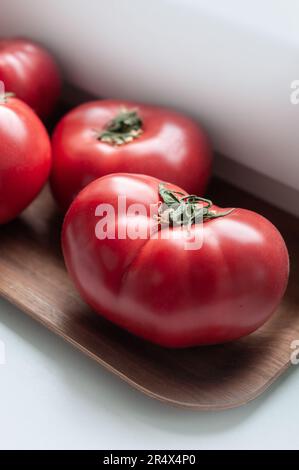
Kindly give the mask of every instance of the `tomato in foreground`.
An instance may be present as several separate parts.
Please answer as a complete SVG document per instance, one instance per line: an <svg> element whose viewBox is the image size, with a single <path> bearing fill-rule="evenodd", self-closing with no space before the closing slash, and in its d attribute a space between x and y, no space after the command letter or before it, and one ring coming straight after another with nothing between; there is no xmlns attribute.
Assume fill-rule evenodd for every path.
<svg viewBox="0 0 299 470"><path fill-rule="evenodd" d="M22 210L26 208L37 195L45 183L49 175L51 166L51 147L49 138L44 126L32 109L23 102L15 98L5 95L0 97L0 224L6 223L16 217Z"/></svg>
<svg viewBox="0 0 299 470"><path fill-rule="evenodd" d="M63 250L67 268L83 299L99 314L138 336L165 347L182 347L220 343L236 339L253 332L269 318L279 304L286 288L289 270L288 253L283 239L277 229L266 219L257 213L243 209L221 209L207 200L188 194L179 187L161 182L153 177L128 174L113 174L94 181L82 191L74 201L66 215L63 230ZM175 215L184 212L189 225L188 236L202 240L202 245L195 249L186 249L186 233L176 221ZM164 239L163 220L173 220ZM120 214L119 195L123 204L125 195L127 212ZM148 234L155 233L156 237L138 238L143 229ZM195 213L203 217L203 223L193 223ZM158 216L152 216L151 207L158 207ZM145 206L145 213L141 213L136 204ZM115 231L113 224L113 210L116 214Z"/></svg>
<svg viewBox="0 0 299 470"><path fill-rule="evenodd" d="M145 174L180 185L190 192L203 194L210 175L212 152L207 136L198 124L188 117L168 109L124 101L102 100L84 104L70 111L57 126L52 139L53 159L53 168L51 182L53 193L58 203L63 209L67 209L74 198L88 183L107 174L122 172Z"/></svg>
<svg viewBox="0 0 299 470"><path fill-rule="evenodd" d="M0 78L4 83L5 87L5 91L15 93L16 97L22 100L35 110L38 115L42 118L48 117L52 112L60 95L61 83L60 72L52 56L41 46L27 39L12 38L0 40Z"/></svg>

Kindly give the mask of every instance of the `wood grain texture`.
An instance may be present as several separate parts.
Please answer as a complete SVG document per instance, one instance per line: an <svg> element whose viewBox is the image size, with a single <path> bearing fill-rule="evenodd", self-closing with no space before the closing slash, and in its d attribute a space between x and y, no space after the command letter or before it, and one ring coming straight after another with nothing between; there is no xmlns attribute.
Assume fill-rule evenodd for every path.
<svg viewBox="0 0 299 470"><path fill-rule="evenodd" d="M66 273L60 249L60 232L62 219L47 189L21 217L8 225L0 227L0 294L35 319L133 386L150 396L169 403L202 410L216 410L235 407L246 403L262 393L290 364L290 344L293 339L299 339L299 320L298 257L299 224L297 219L219 180L214 180L209 190L209 196L221 206L245 207L258 211L270 219L281 230L289 248L291 260L291 277L285 298L271 320L259 330L247 337L229 344L194 348L183 350L167 350L136 338L96 315L79 298Z"/></svg>

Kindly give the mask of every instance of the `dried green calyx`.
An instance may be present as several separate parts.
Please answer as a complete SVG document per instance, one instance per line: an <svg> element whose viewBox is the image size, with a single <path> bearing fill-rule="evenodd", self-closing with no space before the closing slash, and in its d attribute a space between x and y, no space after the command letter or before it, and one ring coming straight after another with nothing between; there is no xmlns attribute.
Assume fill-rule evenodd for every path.
<svg viewBox="0 0 299 470"><path fill-rule="evenodd" d="M104 131L99 134L98 139L109 144L119 146L131 142L139 137L143 133L142 126L142 121L136 110L128 110L124 108L108 123Z"/></svg>
<svg viewBox="0 0 299 470"><path fill-rule="evenodd" d="M217 212L211 209L213 204L210 200L194 195L184 195L183 193L166 188L164 183L159 183L159 193L163 203L159 208L157 220L162 224L179 225L187 225L189 226L200 222L225 216L231 213L234 209L223 212Z"/></svg>

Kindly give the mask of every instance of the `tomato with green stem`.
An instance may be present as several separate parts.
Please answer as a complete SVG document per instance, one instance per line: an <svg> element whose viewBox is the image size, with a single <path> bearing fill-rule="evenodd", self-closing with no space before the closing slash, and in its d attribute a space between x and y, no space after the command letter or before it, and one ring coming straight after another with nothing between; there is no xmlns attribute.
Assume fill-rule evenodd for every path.
<svg viewBox="0 0 299 470"><path fill-rule="evenodd" d="M52 139L53 159L53 169L51 177L51 185L53 193L58 203L63 209L67 209L74 198L88 183L107 174L121 172L127 172L145 174L169 181L186 188L189 192L195 192L202 195L207 185L210 176L212 156L212 150L207 136L199 124L188 117L166 108L119 100L103 100L86 103L72 110L58 123Z"/></svg>
<svg viewBox="0 0 299 470"><path fill-rule="evenodd" d="M252 211L240 208L221 209L208 200L188 193L181 188L149 176L133 174L113 174L101 178L91 183L75 198L66 215L63 228L62 241L66 266L83 299L99 314L136 335L165 347L184 347L227 342L249 334L258 328L270 318L281 300L287 285L289 270L288 252L283 239L277 229L267 219ZM200 243L191 247L186 243L186 234ZM125 213L122 205L125 197L126 204ZM158 209L153 214L152 207Z"/></svg>

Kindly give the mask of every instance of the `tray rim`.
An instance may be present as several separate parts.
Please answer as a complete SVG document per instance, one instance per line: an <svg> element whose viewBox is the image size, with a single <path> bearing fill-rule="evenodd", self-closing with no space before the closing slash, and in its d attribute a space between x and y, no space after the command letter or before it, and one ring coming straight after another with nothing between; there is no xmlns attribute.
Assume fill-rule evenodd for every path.
<svg viewBox="0 0 299 470"><path fill-rule="evenodd" d="M262 386L254 390L251 395L249 394L248 398L228 404L213 404L209 405L205 404L195 404L172 399L167 397L164 397L152 391L131 379L126 375L90 351L75 340L65 334L58 328L57 328L50 323L35 315L31 310L16 299L0 290L1 297L16 307L22 312L26 313L32 320L36 321L43 326L49 331L53 333L94 361L116 376L134 389L142 393L148 397L171 406L197 411L222 411L237 408L246 405L260 396L282 375L292 366L290 359L271 378Z"/></svg>

